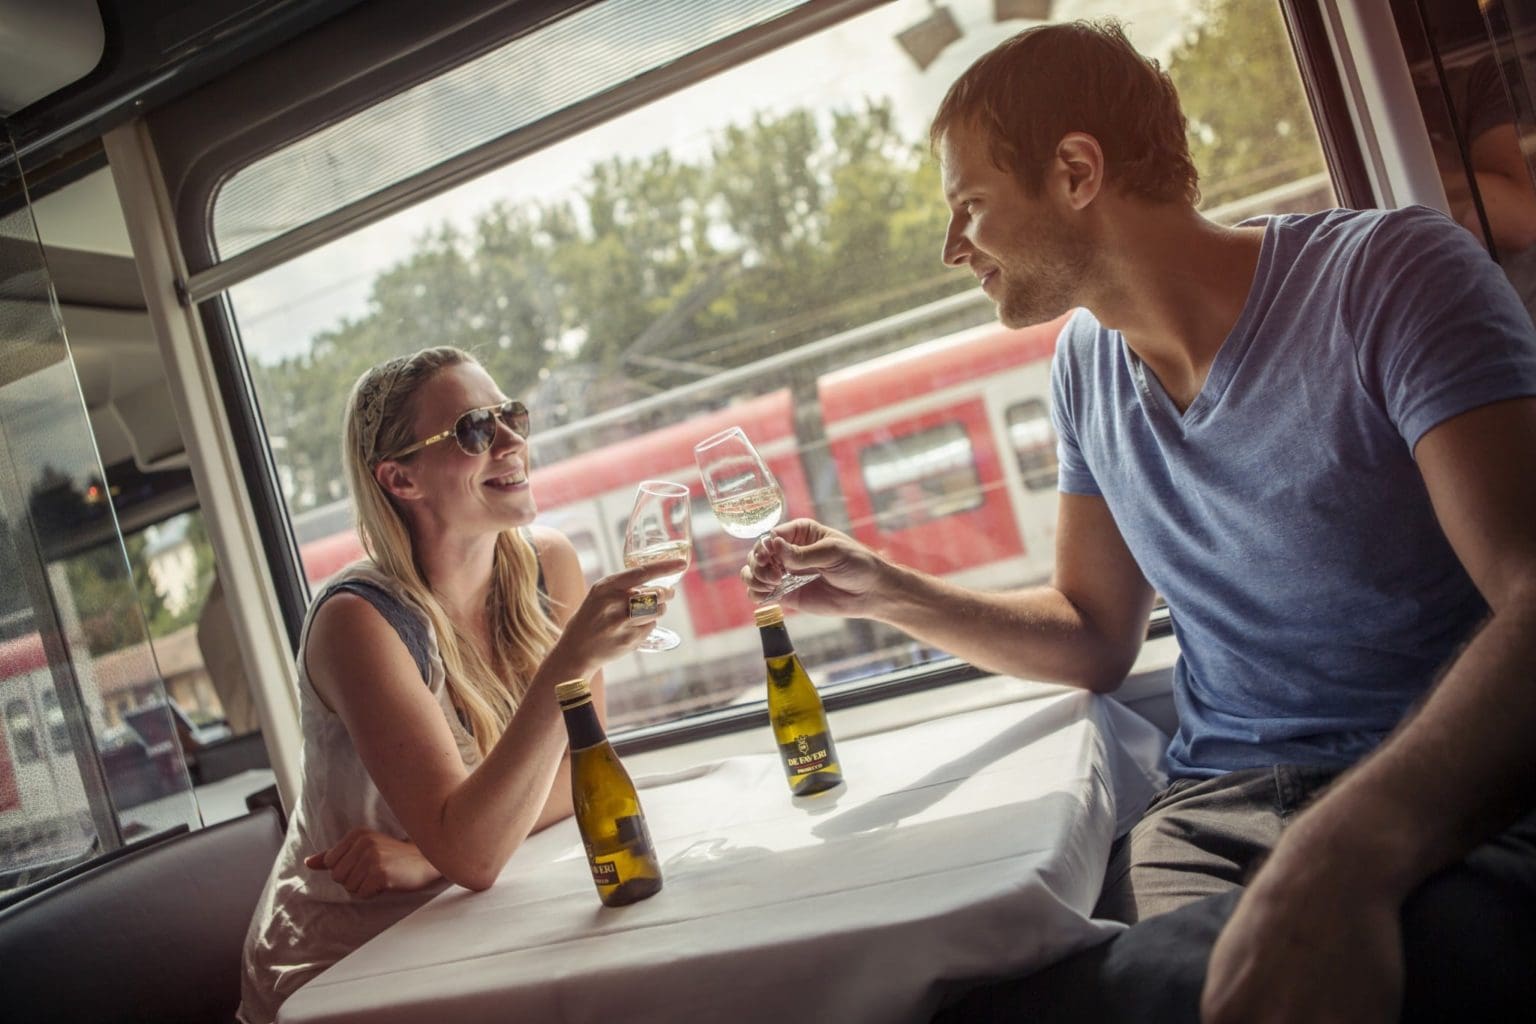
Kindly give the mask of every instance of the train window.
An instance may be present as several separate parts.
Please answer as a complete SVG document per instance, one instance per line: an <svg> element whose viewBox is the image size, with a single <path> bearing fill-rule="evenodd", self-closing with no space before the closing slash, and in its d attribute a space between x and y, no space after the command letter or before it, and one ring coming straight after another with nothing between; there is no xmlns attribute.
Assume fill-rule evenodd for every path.
<svg viewBox="0 0 1536 1024"><path fill-rule="evenodd" d="M713 583L737 578L744 563L743 542L725 533L714 516L706 499L698 496L693 502L693 568L706 580Z"/></svg>
<svg viewBox="0 0 1536 1024"><path fill-rule="evenodd" d="M564 530L576 551L583 576L589 585L595 582L604 575L601 553L598 548L596 539L590 530L582 528Z"/></svg>
<svg viewBox="0 0 1536 1024"><path fill-rule="evenodd" d="M960 423L947 423L933 428L877 442L860 453L862 475L873 503L876 520L880 530L891 531L912 528L930 521L977 508L983 503L984 495L970 439Z"/></svg>
<svg viewBox="0 0 1536 1024"><path fill-rule="evenodd" d="M1042 398L1030 398L1010 406L1005 414L1009 437L1025 487L1032 491L1054 489L1057 479L1056 435L1050 421L1048 407Z"/></svg>
<svg viewBox="0 0 1536 1024"><path fill-rule="evenodd" d="M36 762L42 758L42 750L33 717L26 700L17 698L7 702L5 708L6 725L11 739L11 744L17 764L26 764Z"/></svg>
<svg viewBox="0 0 1536 1024"><path fill-rule="evenodd" d="M393 193L349 233L322 232L300 253L229 288L229 304L307 571L360 555L341 490L340 408L363 367L428 345L455 344L473 351L504 390L528 403L537 420L532 488L548 524L588 523L605 546L642 477L694 478L692 444L718 430L742 425L779 477L788 516L814 516L860 536L1001 501L994 528L1015 533L1004 542L965 530L941 539L952 551L912 550L921 567L1008 587L1048 574L1053 529L1045 419L1052 334L1049 326L1008 333L971 277L938 261L947 216L924 132L946 86L976 57L1025 26L985 0L946 0L958 34L947 43L915 49L910 28L935 13L928 1L779 5L810 27L754 41L723 20L678 15L714 5L609 0L520 38L515 46L562 74L554 104L581 102L581 89L603 89L601 116L530 121L553 108L504 103L516 63L487 56L413 89L410 100L357 112L371 124L272 152L269 169L325 151L325 181ZM1195 5L1139 5L1126 24L1133 42L1167 66L1182 92L1207 213L1222 224L1259 214L1330 207L1335 201L1280 14L1271 0L1213 0ZM609 670L615 731L745 699L760 684L761 650L737 573L747 549L696 508L694 568L678 586L692 640L665 658L626 659ZM590 58L612 52L612 14L641 11L670 27L668 47L728 54L647 93L626 48L608 79ZM911 664L905 640L855 624L805 620L795 634L807 657L850 680ZM430 158L437 125L451 124L456 139L506 142L507 161L470 180L449 175L418 188L391 185L430 173L366 143L379 130ZM290 233L355 196L345 189L289 209L281 191L303 176L244 176L233 167L216 236L221 253L245 247L233 183L266 180L268 218L240 214L249 225L277 224ZM934 425L939 402L975 405L975 423ZM1013 451L1024 476L988 476ZM966 435L999 423L1005 436Z"/></svg>
<svg viewBox="0 0 1536 1024"><path fill-rule="evenodd" d="M49 689L42 693L43 719L48 732L52 752L56 755L67 755L72 749L69 727L55 690Z"/></svg>

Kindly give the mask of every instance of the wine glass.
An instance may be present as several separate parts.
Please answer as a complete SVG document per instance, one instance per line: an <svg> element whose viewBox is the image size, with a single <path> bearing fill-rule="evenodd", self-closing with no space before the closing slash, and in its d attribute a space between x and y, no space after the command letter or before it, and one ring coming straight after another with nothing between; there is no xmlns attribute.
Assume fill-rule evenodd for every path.
<svg viewBox="0 0 1536 1024"><path fill-rule="evenodd" d="M688 487L662 480L645 480L640 483L625 533L623 558L626 567L633 568L681 558L690 562L692 546L691 505ZM642 651L655 652L670 650L680 645L680 636L670 629L657 624L637 648ZM677 571L647 580L647 586L672 587L688 568L686 564Z"/></svg>
<svg viewBox="0 0 1536 1024"><path fill-rule="evenodd" d="M694 451L711 508L726 533L741 539L762 539L782 517L785 503L783 492L772 472L740 427L731 427L708 438L696 445ZM763 602L772 602L818 578L819 574L798 575L787 573Z"/></svg>

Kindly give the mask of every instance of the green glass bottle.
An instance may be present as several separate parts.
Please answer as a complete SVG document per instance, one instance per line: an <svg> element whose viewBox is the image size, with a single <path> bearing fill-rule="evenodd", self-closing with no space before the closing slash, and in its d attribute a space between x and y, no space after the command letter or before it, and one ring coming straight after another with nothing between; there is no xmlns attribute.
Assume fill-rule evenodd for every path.
<svg viewBox="0 0 1536 1024"><path fill-rule="evenodd" d="M777 605L768 605L755 610L767 669L767 701L771 724L791 791L796 796L806 796L830 789L844 781L834 744L820 697L794 650L784 623L782 608Z"/></svg>
<svg viewBox="0 0 1536 1024"><path fill-rule="evenodd" d="M574 813L600 899L607 906L621 906L649 897L662 889L662 875L634 785L607 739L597 715L586 680L574 679L555 686L569 737Z"/></svg>

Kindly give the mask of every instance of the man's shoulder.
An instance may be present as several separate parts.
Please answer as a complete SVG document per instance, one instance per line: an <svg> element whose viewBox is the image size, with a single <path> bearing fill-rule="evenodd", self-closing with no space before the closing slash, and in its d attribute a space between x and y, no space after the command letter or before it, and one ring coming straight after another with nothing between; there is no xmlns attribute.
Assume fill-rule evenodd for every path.
<svg viewBox="0 0 1536 1024"><path fill-rule="evenodd" d="M1354 256L1368 260L1389 259L1416 251L1437 242L1448 243L1458 248L1476 248L1468 233L1443 213L1423 206L1409 206L1395 209L1333 209L1311 213L1278 215L1244 223L1269 223L1276 236L1275 256L1323 261L1329 256L1347 258Z"/></svg>

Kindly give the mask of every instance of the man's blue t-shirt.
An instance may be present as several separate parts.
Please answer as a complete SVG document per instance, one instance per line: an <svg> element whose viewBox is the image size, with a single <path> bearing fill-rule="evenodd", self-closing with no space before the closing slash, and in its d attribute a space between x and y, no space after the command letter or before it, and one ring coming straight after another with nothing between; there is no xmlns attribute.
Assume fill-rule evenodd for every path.
<svg viewBox="0 0 1536 1024"><path fill-rule="evenodd" d="M1180 727L1168 750L1172 775L1201 777L1277 763L1348 765L1375 747L1424 693L1488 610L1438 525L1411 451L1426 431L1452 416L1490 402L1536 394L1536 331L1510 285L1469 233L1435 211L1415 208L1397 211L1336 211L1269 218L1254 282L1243 311L1213 362L1203 388L1183 415L1121 337L1081 311L1063 328L1053 366L1053 415L1059 436L1060 490L1103 497L1143 574L1167 601L1181 651L1173 682Z"/></svg>

